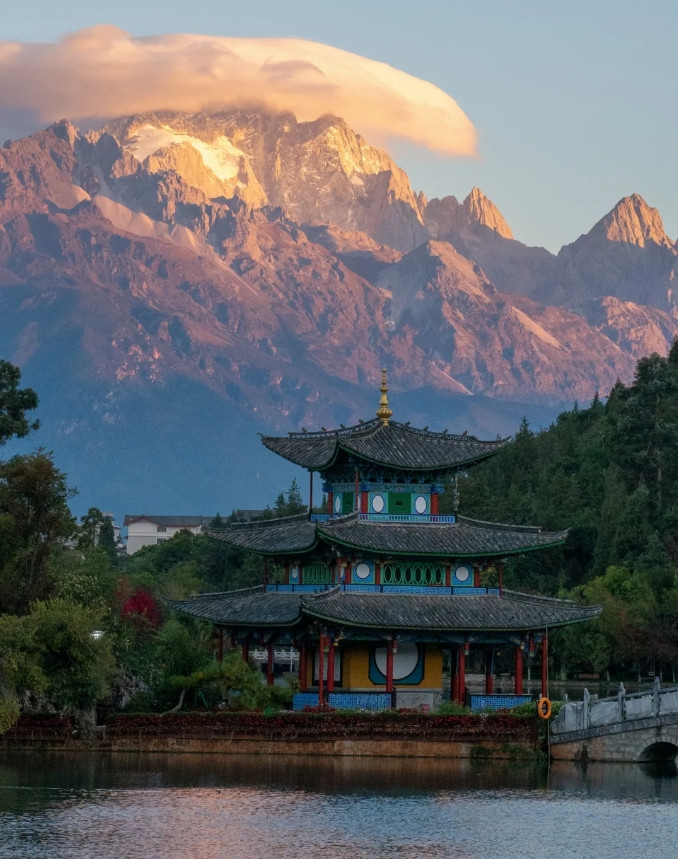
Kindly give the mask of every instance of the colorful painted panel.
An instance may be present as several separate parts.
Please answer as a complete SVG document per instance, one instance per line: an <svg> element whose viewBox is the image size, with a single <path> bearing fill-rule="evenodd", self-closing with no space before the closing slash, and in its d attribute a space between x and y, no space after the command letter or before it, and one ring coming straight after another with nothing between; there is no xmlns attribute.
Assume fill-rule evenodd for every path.
<svg viewBox="0 0 678 859"><path fill-rule="evenodd" d="M474 584L474 580L473 567L469 564L460 564L453 568L452 581L453 586L467 586L472 587Z"/></svg>
<svg viewBox="0 0 678 859"><path fill-rule="evenodd" d="M445 570L443 566L431 564L412 564L404 562L400 563L387 563L382 566L381 579L382 584L387 585L442 586L445 584Z"/></svg>
<svg viewBox="0 0 678 859"><path fill-rule="evenodd" d="M375 580L375 569L373 561L359 560L354 563L352 570L352 582L356 584L374 584Z"/></svg>
<svg viewBox="0 0 678 859"><path fill-rule="evenodd" d="M328 706L341 709L380 710L391 708L391 695L386 693L330 693L328 696Z"/></svg>
<svg viewBox="0 0 678 859"><path fill-rule="evenodd" d="M325 564L311 564L303 567L302 570L303 583L307 585L312 584L328 584L332 583L332 566Z"/></svg>
<svg viewBox="0 0 678 859"><path fill-rule="evenodd" d="M530 702L533 700L531 695L501 694L472 694L470 697L470 706L472 711L511 709L521 704Z"/></svg>
<svg viewBox="0 0 678 859"><path fill-rule="evenodd" d="M388 495L387 509L389 514L412 514L412 497L410 493L396 493L390 492Z"/></svg>
<svg viewBox="0 0 678 859"><path fill-rule="evenodd" d="M393 681L398 685L418 685L422 682L424 674L424 648L413 642L404 642L398 645L398 649L393 656ZM386 646L375 646L370 648L369 667L369 679L373 684L381 685L386 683L386 670L387 650Z"/></svg>

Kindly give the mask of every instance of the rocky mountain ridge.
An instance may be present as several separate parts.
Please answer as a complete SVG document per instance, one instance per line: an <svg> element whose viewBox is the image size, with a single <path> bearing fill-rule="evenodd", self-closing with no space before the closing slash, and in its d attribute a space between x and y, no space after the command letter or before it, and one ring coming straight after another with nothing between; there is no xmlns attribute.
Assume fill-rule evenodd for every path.
<svg viewBox="0 0 678 859"><path fill-rule="evenodd" d="M186 387L234 427L259 426L268 430L346 423L370 415L381 366L390 367L392 389L424 423L457 415L451 430L512 431L520 411L586 400L632 374L637 358L651 351L664 352L678 330L673 294L678 248L665 236L659 215L636 196L624 199L586 235L556 255L518 243L497 208L476 187L461 204L453 196L426 201L384 151L371 146L335 116L299 124L292 115L240 111L211 115L151 114L119 120L98 131L82 133L67 121L0 148L0 350L40 379L60 367L61 377L49 383L76 416L59 418L60 436L95 438L95 426L130 427L129 402L141 413L153 399L149 425L164 407L178 446L182 430L168 391Z"/></svg>

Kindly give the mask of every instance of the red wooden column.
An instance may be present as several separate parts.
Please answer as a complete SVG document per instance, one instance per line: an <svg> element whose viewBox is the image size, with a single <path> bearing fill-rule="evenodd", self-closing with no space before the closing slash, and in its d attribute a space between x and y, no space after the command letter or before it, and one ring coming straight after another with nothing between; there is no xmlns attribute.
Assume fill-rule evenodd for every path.
<svg viewBox="0 0 678 859"><path fill-rule="evenodd" d="M542 697L548 697L548 638L547 633L545 630L542 641L542 676L541 681Z"/></svg>
<svg viewBox="0 0 678 859"><path fill-rule="evenodd" d="M432 493L430 497L430 515L438 515L439 510L438 497L438 493Z"/></svg>
<svg viewBox="0 0 678 859"><path fill-rule="evenodd" d="M318 706L322 706L324 703L324 656L325 636L322 630L319 632L318 651Z"/></svg>
<svg viewBox="0 0 678 859"><path fill-rule="evenodd" d="M223 662L224 650L224 631L222 627L220 627L218 633L218 640L217 659L219 663Z"/></svg>
<svg viewBox="0 0 678 859"><path fill-rule="evenodd" d="M393 695L394 691L393 678L393 669L394 643L392 638L387 639L386 660L386 692L392 696L391 706L393 707Z"/></svg>
<svg viewBox="0 0 678 859"><path fill-rule="evenodd" d="M335 655L335 644L332 637L328 636L329 645L328 664L327 690L328 694L334 692Z"/></svg>
<svg viewBox="0 0 678 859"><path fill-rule="evenodd" d="M514 690L515 694L523 694L523 648L519 644L515 649L515 679Z"/></svg>
<svg viewBox="0 0 678 859"><path fill-rule="evenodd" d="M493 692L493 650L488 650L485 654L485 694L490 696Z"/></svg>
<svg viewBox="0 0 678 859"><path fill-rule="evenodd" d="M247 636L242 643L241 649L241 653L243 661L247 662L249 657L249 639Z"/></svg>
<svg viewBox="0 0 678 859"><path fill-rule="evenodd" d="M459 646L458 653L457 687L457 703L464 704L465 682L465 665L466 651L465 653L466 644Z"/></svg>
<svg viewBox="0 0 678 859"><path fill-rule="evenodd" d="M306 692L308 687L308 676L307 653L307 643L305 639L301 642L299 656L299 687L301 692Z"/></svg>

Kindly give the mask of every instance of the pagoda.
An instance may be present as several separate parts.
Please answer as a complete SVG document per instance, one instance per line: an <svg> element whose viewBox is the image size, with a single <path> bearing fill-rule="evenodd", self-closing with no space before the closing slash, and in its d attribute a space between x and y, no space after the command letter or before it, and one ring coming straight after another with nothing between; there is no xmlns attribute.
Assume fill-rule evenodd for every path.
<svg viewBox="0 0 678 859"><path fill-rule="evenodd" d="M283 570L282 582L262 584L259 588L198 596L172 603L181 612L210 620L218 630L220 659L225 638L248 658L250 647L267 648L267 681L273 683L275 647L291 646L298 652L300 693L295 697L295 708L316 704L366 708L436 706L442 697L444 662L451 668L450 699L477 708L510 706L530 698L522 694L525 661L541 656L542 696L547 694L548 631L595 617L601 609L503 589L503 559L563 544L568 531L544 532L540 528L490 523L462 517L457 511L456 475L497 453L509 440L482 441L472 436L429 431L393 421L387 395L386 371L382 371L381 399L375 418L352 427L261 438L266 448L309 471L312 507L313 472L320 474L328 512L249 522L207 532L211 537L264 556ZM494 659L497 652L512 653L514 684L510 695L493 693ZM485 678L484 693L470 696L466 688L466 668L470 652L479 651ZM446 484L453 487L455 512L441 515L438 502Z"/></svg>

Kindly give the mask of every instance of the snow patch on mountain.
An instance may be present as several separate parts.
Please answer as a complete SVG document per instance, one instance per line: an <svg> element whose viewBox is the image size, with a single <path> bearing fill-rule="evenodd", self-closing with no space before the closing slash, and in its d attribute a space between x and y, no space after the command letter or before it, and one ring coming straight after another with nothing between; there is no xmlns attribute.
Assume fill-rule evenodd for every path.
<svg viewBox="0 0 678 859"><path fill-rule="evenodd" d="M158 127L148 123L136 129L134 134L126 143L126 148L142 163L150 156L165 148L175 145L189 144L199 153L205 166L221 180L228 181L238 177L241 160L247 156L226 137L221 135L212 143L207 143L199 138L187 134L183 134L165 125Z"/></svg>

